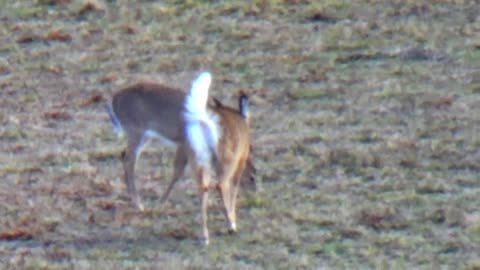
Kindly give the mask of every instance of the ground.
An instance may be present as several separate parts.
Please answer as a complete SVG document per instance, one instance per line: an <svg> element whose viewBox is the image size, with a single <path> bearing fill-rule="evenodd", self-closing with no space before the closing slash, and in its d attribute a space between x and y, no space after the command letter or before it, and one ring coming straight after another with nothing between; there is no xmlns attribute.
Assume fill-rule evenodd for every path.
<svg viewBox="0 0 480 270"><path fill-rule="evenodd" d="M476 1L461 0L421 1L336 1L324 0L188 1L0 0L0 217L0 264L2 269L410 269L480 269L480 4ZM211 245L205 248L199 243L200 227L199 201L194 181L188 176L177 184L167 205L162 207L158 200L172 171L173 150L151 142L138 164L136 182L147 209L141 213L128 203L119 156L126 142L115 135L104 108L113 93L135 82L148 79L187 89L192 79L203 69L213 73L212 95L233 106L240 88L251 94L253 157L258 169L258 191L239 194L239 233L230 236L218 201L213 199L210 214Z"/></svg>

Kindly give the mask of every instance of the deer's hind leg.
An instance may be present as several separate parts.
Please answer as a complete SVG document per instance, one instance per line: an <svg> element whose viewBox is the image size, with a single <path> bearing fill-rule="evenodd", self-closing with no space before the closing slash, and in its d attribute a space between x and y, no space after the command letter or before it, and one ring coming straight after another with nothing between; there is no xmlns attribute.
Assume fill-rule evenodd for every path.
<svg viewBox="0 0 480 270"><path fill-rule="evenodd" d="M132 200L141 211L143 211L144 207L142 202L137 192L135 185L134 173L135 171L135 164L141 154L142 148L146 141L144 134L139 132L131 132L129 134L127 147L122 154L122 163L123 163L125 178L124 176L125 183L127 187L127 191Z"/></svg>
<svg viewBox="0 0 480 270"><path fill-rule="evenodd" d="M162 196L161 199L161 204L163 204L167 201L174 186L177 181L183 176L185 169L186 166L188 162L188 157L185 150L185 146L184 145L180 145L177 149L174 164L174 171L170 182L166 190Z"/></svg>
<svg viewBox="0 0 480 270"><path fill-rule="evenodd" d="M236 231L236 223L234 206L233 202L234 198L233 197L235 193L235 186L236 184L233 178L235 177L235 169L230 166L224 170L223 176L222 174L219 180L218 186L224 207L224 212L228 222L229 230L231 233Z"/></svg>
<svg viewBox="0 0 480 270"><path fill-rule="evenodd" d="M231 195L230 206L231 212L230 217L231 215L231 221L233 224L233 231L236 231L237 227L236 226L236 207L237 209L236 202L237 198L241 179L246 166L246 160L241 160L238 164L234 174L233 174L231 186Z"/></svg>
<svg viewBox="0 0 480 270"><path fill-rule="evenodd" d="M194 170L198 186L201 203L202 226L202 235L204 244L207 245L209 244L208 217L208 191L210 183L210 176L205 168L199 167Z"/></svg>

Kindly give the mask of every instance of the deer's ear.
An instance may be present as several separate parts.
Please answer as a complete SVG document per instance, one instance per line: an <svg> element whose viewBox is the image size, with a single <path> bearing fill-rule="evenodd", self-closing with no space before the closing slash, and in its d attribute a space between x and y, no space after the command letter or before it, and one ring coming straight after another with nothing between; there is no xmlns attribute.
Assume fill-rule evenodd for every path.
<svg viewBox="0 0 480 270"><path fill-rule="evenodd" d="M242 116L246 118L248 118L249 114L249 100L248 96L245 92L241 91L239 98L239 111Z"/></svg>

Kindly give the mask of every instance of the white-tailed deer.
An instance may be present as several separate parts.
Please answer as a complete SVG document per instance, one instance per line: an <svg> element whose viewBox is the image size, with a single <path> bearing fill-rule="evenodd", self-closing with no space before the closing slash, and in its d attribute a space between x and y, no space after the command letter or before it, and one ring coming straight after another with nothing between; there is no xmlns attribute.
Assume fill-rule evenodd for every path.
<svg viewBox="0 0 480 270"><path fill-rule="evenodd" d="M210 109L207 105L208 93L211 81L211 74L205 71L194 81L185 101L185 106L183 114L185 123L185 149L187 150L189 163L197 181L201 198L203 231L203 238L206 244L210 243L207 223L208 191L212 186L219 190L224 206L225 214L229 224L229 231L236 232L236 201L240 180L249 156L250 146L250 136L248 110L248 97L242 94L239 99L240 107L239 111L222 105L220 102L216 101L216 106Z"/></svg>
<svg viewBox="0 0 480 270"><path fill-rule="evenodd" d="M178 89L155 83L140 83L119 91L113 96L111 106L106 106L116 131L121 135L127 135L127 146L122 156L126 184L128 192L136 204L138 208L143 209L143 205L135 187L134 178L135 164L146 141L151 137L155 137L168 144L177 146L173 175L169 184L161 199L161 204L167 200L172 189L178 179L183 176L192 148L186 139L186 130L196 118L189 119L190 125L186 125L184 114L186 106L187 95ZM230 161L231 158L238 159L235 155L231 157L232 141L235 147L244 148L240 141L236 142L238 134L231 138L225 138L231 133L246 133L247 139L249 135L248 124L248 98L243 92L239 98L239 111L222 105L218 100L214 99L214 105L206 107L202 110L208 111L208 115L218 120L219 126L211 130L220 130L219 136L218 147L213 145L207 152L212 154L215 171L222 174L235 173L235 184L231 189L231 200L228 204L228 209L234 208L225 212L231 223L231 229L235 231L235 202L238 191L238 182L242 183L242 186L250 189L255 188L255 178L256 170L252 162L248 151L241 157L242 161L234 160ZM238 177L238 172L234 172L229 168L238 163L243 167L239 171L242 181ZM237 131L237 127L229 127L238 123L246 123L247 129L243 131ZM188 95L189 100L197 103L196 96ZM205 94L199 98L208 98L208 87ZM191 156L190 163L194 163L195 159ZM247 150L251 147L248 138ZM223 184L225 190L229 184ZM225 195L224 201L230 197ZM222 151L223 144L227 147Z"/></svg>

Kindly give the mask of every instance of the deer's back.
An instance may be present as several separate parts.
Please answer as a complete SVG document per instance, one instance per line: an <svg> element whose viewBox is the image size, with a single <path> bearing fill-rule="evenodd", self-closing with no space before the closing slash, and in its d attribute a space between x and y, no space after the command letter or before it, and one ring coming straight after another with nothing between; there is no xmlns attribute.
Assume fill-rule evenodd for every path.
<svg viewBox="0 0 480 270"><path fill-rule="evenodd" d="M121 123L124 129L129 130L153 131L173 141L178 141L183 121L181 115L185 93L178 89L169 87L163 85L147 83L140 83L124 89L114 95L112 102L113 111Z"/></svg>

